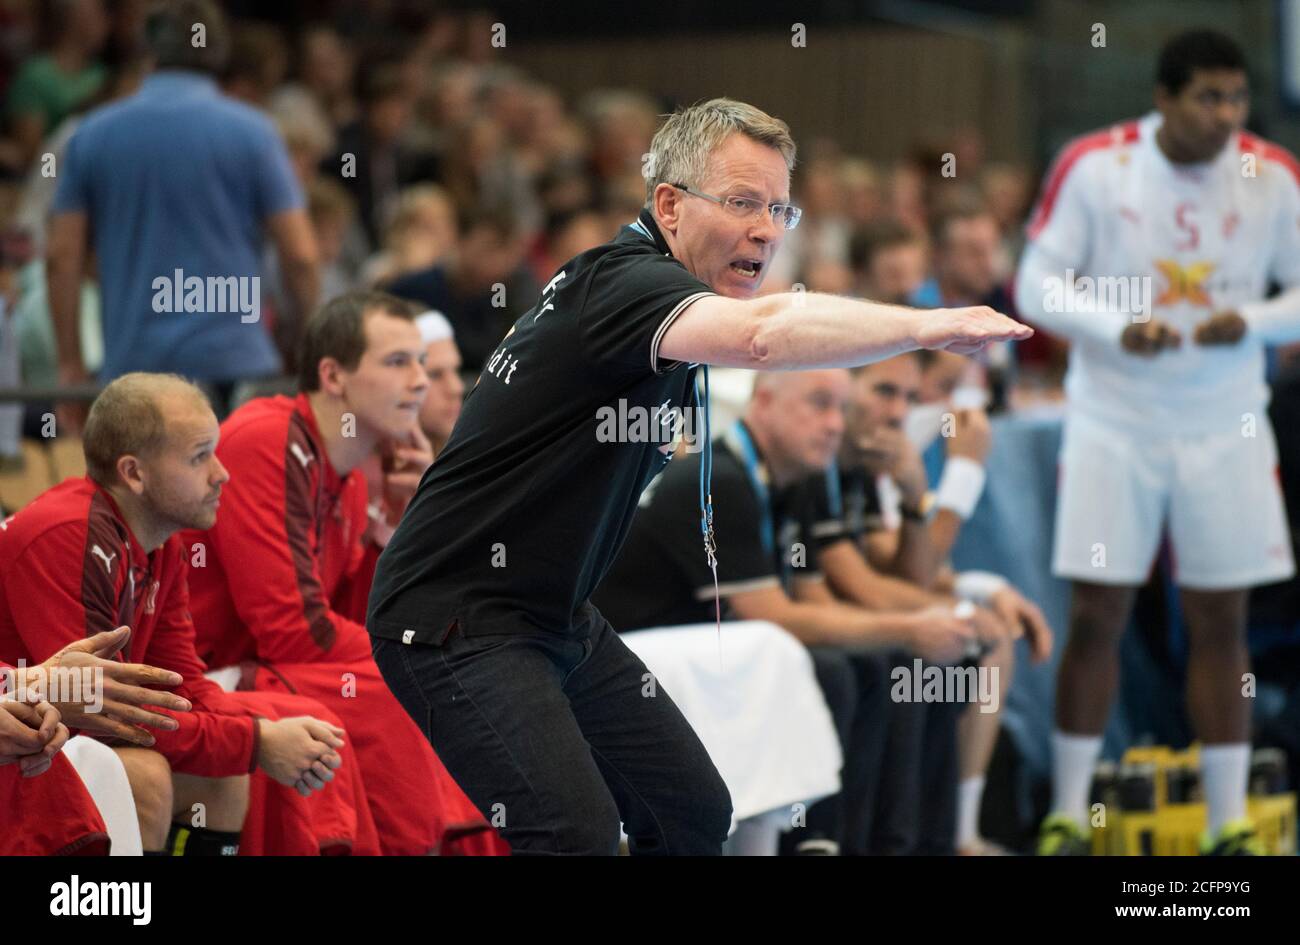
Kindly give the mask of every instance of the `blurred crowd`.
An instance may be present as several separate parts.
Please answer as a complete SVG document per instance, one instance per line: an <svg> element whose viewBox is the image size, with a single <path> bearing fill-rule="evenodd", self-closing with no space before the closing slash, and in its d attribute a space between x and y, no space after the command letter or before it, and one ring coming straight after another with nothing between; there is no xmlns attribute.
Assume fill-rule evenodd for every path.
<svg viewBox="0 0 1300 945"><path fill-rule="evenodd" d="M677 103L621 88L593 89L573 99L513 66L491 42L493 16L481 13L411 13L383 5L286 29L257 19L230 19L227 56L216 77L223 94L257 108L275 123L301 188L316 245L319 302L352 288L382 287L446 315L455 329L467 371L473 371L564 260L605 240L634 217L644 201L643 158L660 117ZM1009 309L1004 287L1012 272L1036 178L1028 167L988 162L978 131L967 129L946 139L920 143L902 160L847 153L831 140L803 140L793 199L806 211L765 281L764 292L795 287L934 306L987 302ZM137 92L152 63L141 37L147 4L133 0L56 0L1 5L0 91L5 107L0 163L3 292L20 354L19 381L36 385L55 382L55 350L41 267L57 179L50 174L86 113ZM287 325L292 303L275 254L267 252L262 277L264 325L275 332L285 372L291 372L296 335ZM80 308L84 358L91 375L99 367L96 280L87 278ZM1041 362L1043 348L1020 353Z"/></svg>

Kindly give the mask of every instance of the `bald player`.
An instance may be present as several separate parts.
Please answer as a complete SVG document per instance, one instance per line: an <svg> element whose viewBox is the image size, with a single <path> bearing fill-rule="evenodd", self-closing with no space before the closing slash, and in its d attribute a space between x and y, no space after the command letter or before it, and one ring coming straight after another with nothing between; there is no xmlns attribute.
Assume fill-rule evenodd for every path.
<svg viewBox="0 0 1300 945"><path fill-rule="evenodd" d="M214 454L218 436L217 421L201 391L177 376L131 373L110 383L92 405L83 438L88 474L50 489L5 522L0 546L0 660L39 662L80 638L127 624L132 632L124 652L130 660L168 670L182 677L175 693L193 710L179 714L160 706L177 723L133 744L114 746L131 780L145 851L181 855L235 855L249 810L277 827L296 822L303 830L267 852L318 852L324 841L352 843L356 833L355 815L345 792L335 791L308 810L302 807L306 795L325 788L343 762L343 731L318 704L302 698L228 694L206 678L194 647L184 552L176 532L185 527L212 524L227 473ZM284 787L276 789L248 777L255 771ZM277 805L275 817L265 816L265 805ZM193 818L195 804L202 804L203 819Z"/></svg>

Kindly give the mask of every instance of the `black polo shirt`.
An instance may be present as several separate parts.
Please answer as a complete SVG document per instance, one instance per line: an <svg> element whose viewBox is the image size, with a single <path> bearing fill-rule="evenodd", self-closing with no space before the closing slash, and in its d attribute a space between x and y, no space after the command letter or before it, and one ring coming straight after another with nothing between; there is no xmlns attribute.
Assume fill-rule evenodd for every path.
<svg viewBox="0 0 1300 945"><path fill-rule="evenodd" d="M701 457L697 452L678 459L646 492L624 548L592 600L618 631L714 621L715 617L714 580L701 545L698 505L698 479ZM756 449L752 466L732 434L714 441L712 488L717 555L718 589L723 601L723 618L730 619L726 599L730 594L780 585L792 596L794 580L820 578L811 532L812 518L809 493L800 484L773 490L765 464Z"/></svg>
<svg viewBox="0 0 1300 945"><path fill-rule="evenodd" d="M586 635L594 618L588 600L622 545L643 489L670 461L673 445L633 424L609 437L607 414L667 416L692 404L696 366L660 360L657 347L666 329L688 304L713 292L674 258L648 210L622 229L613 241L573 258L550 280L536 304L519 318L490 357L465 403L447 446L427 472L378 564L368 606L367 628L377 637L440 644L455 623L468 635L523 632Z"/></svg>
<svg viewBox="0 0 1300 945"><path fill-rule="evenodd" d="M859 467L843 469L833 464L826 472L810 478L804 483L813 523L811 530L817 550L820 551L844 539L849 539L857 543L866 535L884 528L880 497L874 475Z"/></svg>

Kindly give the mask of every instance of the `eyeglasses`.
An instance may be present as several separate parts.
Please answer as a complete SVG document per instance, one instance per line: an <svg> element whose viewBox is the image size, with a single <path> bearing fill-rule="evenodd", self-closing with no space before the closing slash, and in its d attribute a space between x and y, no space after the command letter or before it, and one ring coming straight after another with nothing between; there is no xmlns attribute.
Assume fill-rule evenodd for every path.
<svg viewBox="0 0 1300 945"><path fill-rule="evenodd" d="M788 230L792 230L799 224L803 210L791 204L775 204L765 205L763 201L753 198L736 195L719 197L699 192L683 184L670 185L687 193L719 204L734 217L745 219L757 217L766 209L774 222Z"/></svg>

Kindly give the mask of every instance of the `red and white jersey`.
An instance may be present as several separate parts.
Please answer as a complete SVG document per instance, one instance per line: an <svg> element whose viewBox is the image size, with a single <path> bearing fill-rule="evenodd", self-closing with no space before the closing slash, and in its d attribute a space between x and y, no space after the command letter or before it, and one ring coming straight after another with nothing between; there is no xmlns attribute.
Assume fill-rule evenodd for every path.
<svg viewBox="0 0 1300 945"><path fill-rule="evenodd" d="M1264 345L1300 338L1300 313L1259 306L1273 280L1286 289L1300 285L1300 163L1285 149L1244 132L1234 135L1214 160L1198 165L1173 165L1154 140L1162 117L1154 114L1076 139L1056 159L1028 227L1028 243L1017 280L1016 300L1022 315L1073 341L1066 387L1072 408L1107 422L1163 432L1202 433L1242 427L1244 414L1258 415L1265 408ZM1137 312L1172 324L1183 336L1182 348L1149 359L1123 352L1118 338ZM1225 308L1238 310L1250 326L1238 345L1206 347L1192 343L1195 326Z"/></svg>

